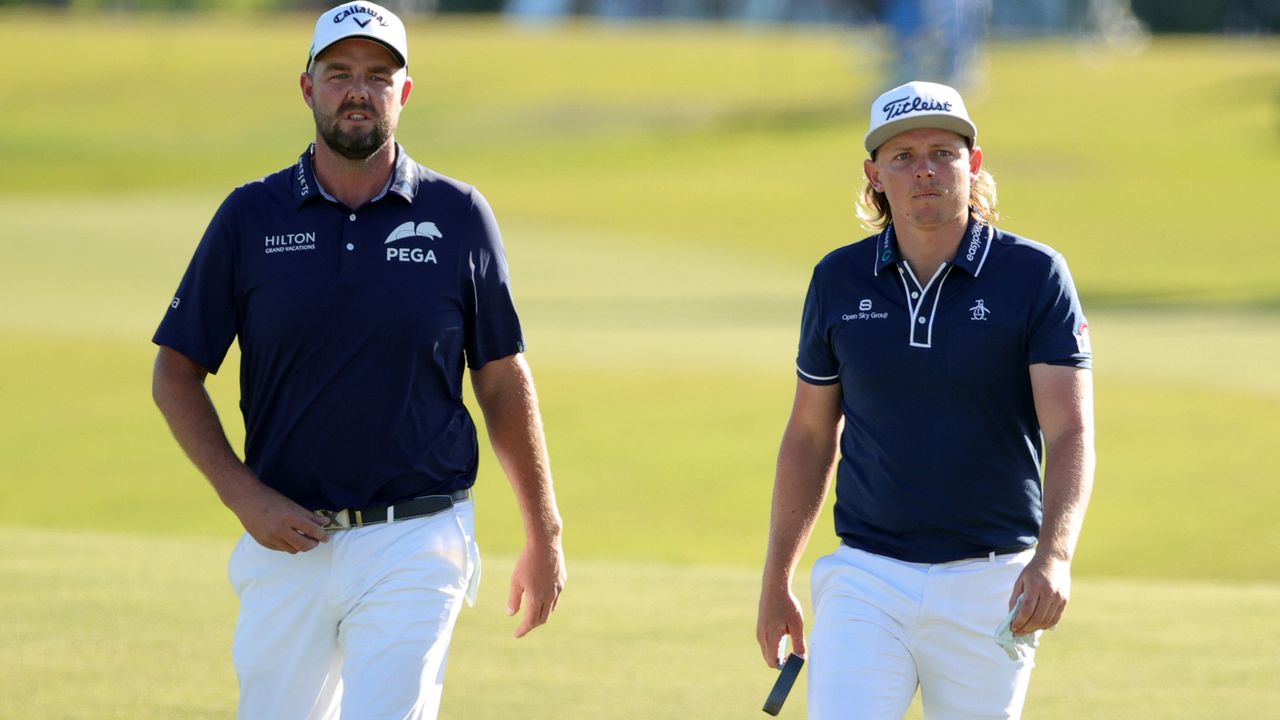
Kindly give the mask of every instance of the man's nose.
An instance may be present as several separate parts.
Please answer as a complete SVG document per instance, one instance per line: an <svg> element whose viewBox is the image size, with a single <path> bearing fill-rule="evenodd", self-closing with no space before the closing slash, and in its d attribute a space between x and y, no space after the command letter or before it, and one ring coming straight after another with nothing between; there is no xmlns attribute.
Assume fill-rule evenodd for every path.
<svg viewBox="0 0 1280 720"><path fill-rule="evenodd" d="M361 77L355 77L348 87L347 92L348 98L355 99L367 99L370 95L367 81Z"/></svg>

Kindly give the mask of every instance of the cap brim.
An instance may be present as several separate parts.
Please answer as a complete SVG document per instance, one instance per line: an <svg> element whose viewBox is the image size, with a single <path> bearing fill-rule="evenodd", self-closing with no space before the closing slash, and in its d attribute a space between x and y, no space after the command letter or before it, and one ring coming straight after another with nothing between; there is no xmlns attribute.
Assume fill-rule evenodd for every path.
<svg viewBox="0 0 1280 720"><path fill-rule="evenodd" d="M393 56L399 62L401 67L407 67L406 60L397 49L380 38L369 35L357 33L353 33L336 39L320 48L316 49L311 55L308 61L308 68L326 50L339 42L350 39L360 39L372 41L384 46Z"/></svg>
<svg viewBox="0 0 1280 720"><path fill-rule="evenodd" d="M894 136L913 129L928 128L947 130L966 138L971 148L976 140L977 129L972 123L955 115L938 113L930 114L922 113L891 121L880 126L867 134L863 145L869 153L874 153L877 149Z"/></svg>

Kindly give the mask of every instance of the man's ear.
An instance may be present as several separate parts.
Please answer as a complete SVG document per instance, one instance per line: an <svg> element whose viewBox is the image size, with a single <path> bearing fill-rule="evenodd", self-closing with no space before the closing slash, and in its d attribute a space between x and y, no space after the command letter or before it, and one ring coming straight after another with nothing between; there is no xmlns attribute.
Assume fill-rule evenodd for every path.
<svg viewBox="0 0 1280 720"><path fill-rule="evenodd" d="M313 100L314 80L308 72L303 72L300 77L299 82L304 101L310 108L314 109Z"/></svg>
<svg viewBox="0 0 1280 720"><path fill-rule="evenodd" d="M870 185L875 192L883 192L883 188L880 182L879 175L879 170L874 161L868 159L864 161L864 173L867 178Z"/></svg>
<svg viewBox="0 0 1280 720"><path fill-rule="evenodd" d="M412 78L406 75L401 92L400 101L402 109L406 105L412 89L413 83Z"/></svg>

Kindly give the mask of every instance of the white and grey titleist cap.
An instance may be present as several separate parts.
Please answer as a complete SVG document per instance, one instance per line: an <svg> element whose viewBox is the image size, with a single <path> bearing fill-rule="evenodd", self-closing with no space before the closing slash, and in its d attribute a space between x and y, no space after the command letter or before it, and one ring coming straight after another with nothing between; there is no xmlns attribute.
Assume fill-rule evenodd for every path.
<svg viewBox="0 0 1280 720"><path fill-rule="evenodd" d="M976 142L977 129L969 116L959 92L952 87L932 82L914 81L897 87L879 96L871 105L870 126L864 142L866 150L872 153L892 137L906 131L919 128L936 128L954 132L966 138L970 147Z"/></svg>
<svg viewBox="0 0 1280 720"><path fill-rule="evenodd" d="M394 13L379 5L369 2L349 2L335 7L321 15L317 22L307 61L308 70L319 54L332 45L347 38L364 38L378 42L387 47L400 62L403 67L407 67L408 54L407 35L403 23Z"/></svg>

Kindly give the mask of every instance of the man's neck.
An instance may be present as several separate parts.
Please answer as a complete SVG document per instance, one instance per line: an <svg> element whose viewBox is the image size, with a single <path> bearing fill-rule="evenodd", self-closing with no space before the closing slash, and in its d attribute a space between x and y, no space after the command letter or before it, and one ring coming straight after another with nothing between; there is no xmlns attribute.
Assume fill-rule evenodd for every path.
<svg viewBox="0 0 1280 720"><path fill-rule="evenodd" d="M321 138L317 138L313 158L313 167L317 180L326 192L351 209L357 209L381 192L386 186L394 169L396 150L394 139L390 139L384 146L365 160L352 160L335 153Z"/></svg>
<svg viewBox="0 0 1280 720"><path fill-rule="evenodd" d="M893 224L899 252L917 279L927 283L934 275L944 262L949 262L955 255L969 223L966 216L957 221L925 228L904 224Z"/></svg>

